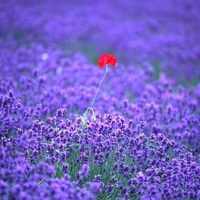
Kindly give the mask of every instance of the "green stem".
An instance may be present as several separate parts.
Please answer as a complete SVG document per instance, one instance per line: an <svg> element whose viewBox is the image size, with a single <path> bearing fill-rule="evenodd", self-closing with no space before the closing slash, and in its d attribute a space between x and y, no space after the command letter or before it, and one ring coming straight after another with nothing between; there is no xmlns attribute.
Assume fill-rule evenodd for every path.
<svg viewBox="0 0 200 200"><path fill-rule="evenodd" d="M46 175L42 180L37 183L40 184L48 177Z"/></svg>
<svg viewBox="0 0 200 200"><path fill-rule="evenodd" d="M93 107L96 97L103 81L105 78L108 72L108 67L106 64L106 71L100 83L99 84L94 97L92 101L91 106L87 108L87 109L83 116L82 121L82 125L81 130L82 128L82 133L83 135L83 130L86 123L87 115L91 109L92 113L92 119L95 120L94 111L92 107Z"/></svg>
<svg viewBox="0 0 200 200"><path fill-rule="evenodd" d="M87 115L91 109L92 114L92 118L95 120L94 112L92 108L93 107L88 107L86 111L83 116L82 123L82 132L83 134L83 129L86 123Z"/></svg>
<svg viewBox="0 0 200 200"><path fill-rule="evenodd" d="M92 108L95 100L100 87L106 75L107 75L108 69L107 64L106 66L106 71L97 89L95 95L91 104L91 106Z"/></svg>

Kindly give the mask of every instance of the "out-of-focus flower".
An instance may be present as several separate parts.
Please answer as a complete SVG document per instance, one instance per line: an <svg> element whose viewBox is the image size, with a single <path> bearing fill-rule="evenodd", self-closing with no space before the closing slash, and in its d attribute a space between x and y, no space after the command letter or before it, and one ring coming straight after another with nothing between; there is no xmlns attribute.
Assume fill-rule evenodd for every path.
<svg viewBox="0 0 200 200"><path fill-rule="evenodd" d="M111 54L104 54L100 56L99 59L98 65L100 68L104 68L106 66L104 65L110 64L113 68L115 66L117 61L116 57Z"/></svg>

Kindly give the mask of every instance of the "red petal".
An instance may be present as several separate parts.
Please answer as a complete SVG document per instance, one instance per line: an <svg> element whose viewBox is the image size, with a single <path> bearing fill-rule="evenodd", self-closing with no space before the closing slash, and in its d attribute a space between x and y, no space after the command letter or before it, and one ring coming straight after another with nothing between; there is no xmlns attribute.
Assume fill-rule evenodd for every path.
<svg viewBox="0 0 200 200"><path fill-rule="evenodd" d="M98 58L101 60L105 59L104 58L109 56L109 54L103 54Z"/></svg>
<svg viewBox="0 0 200 200"><path fill-rule="evenodd" d="M109 64L114 67L116 65L117 59L111 54L102 54L99 58L98 66L102 68L107 64Z"/></svg>
<svg viewBox="0 0 200 200"><path fill-rule="evenodd" d="M109 63L110 65L114 67L116 64L116 59L112 59Z"/></svg>
<svg viewBox="0 0 200 200"><path fill-rule="evenodd" d="M110 58L110 54L104 54L100 56L99 59L104 62L107 63L108 62Z"/></svg>
<svg viewBox="0 0 200 200"><path fill-rule="evenodd" d="M103 60L107 65L109 62L110 57L107 55L108 56L104 56Z"/></svg>
<svg viewBox="0 0 200 200"><path fill-rule="evenodd" d="M98 65L101 69L102 68L105 66L104 62L100 61L99 60Z"/></svg>

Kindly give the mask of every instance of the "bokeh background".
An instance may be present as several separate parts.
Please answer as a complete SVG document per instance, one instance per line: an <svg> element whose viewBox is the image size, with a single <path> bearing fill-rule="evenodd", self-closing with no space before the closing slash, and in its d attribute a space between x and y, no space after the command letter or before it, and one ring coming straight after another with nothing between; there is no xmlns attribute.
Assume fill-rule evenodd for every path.
<svg viewBox="0 0 200 200"><path fill-rule="evenodd" d="M4 42L10 38L22 43L27 47L31 43L36 42L49 47L55 46L67 50L80 52L95 65L99 55L105 52L113 53L118 59L120 63L129 64L136 64L140 66L147 61L155 68L157 73L164 72L175 79L180 83L189 86L198 84L200 76L200 41L199 37L200 33L200 28L199 24L200 18L200 5L198 1L190 0L182 0L162 2L157 0L151 1L108 1L104 0L100 1L67 1L59 0L43 1L39 2L35 0L29 1L20 0L18 1L1 1L0 10L1 8L1 24L0 35Z"/></svg>

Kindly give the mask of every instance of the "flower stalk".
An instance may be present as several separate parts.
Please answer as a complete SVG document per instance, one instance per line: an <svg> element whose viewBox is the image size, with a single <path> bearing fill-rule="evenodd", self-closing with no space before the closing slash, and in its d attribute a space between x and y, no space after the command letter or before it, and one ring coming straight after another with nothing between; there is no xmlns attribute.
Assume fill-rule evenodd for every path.
<svg viewBox="0 0 200 200"><path fill-rule="evenodd" d="M104 75L99 84L94 97L92 101L91 106L87 108L86 112L83 114L81 127L82 131L82 135L83 134L83 130L85 126L87 118L87 116L91 110L92 114L92 119L93 121L97 120L95 118L93 107L94 103L96 99L96 97L103 82L108 72L108 64L110 64L113 68L116 64L117 60L113 55L109 54L104 54L99 57L99 60L98 65L101 69L102 68L106 67L106 70Z"/></svg>
<svg viewBox="0 0 200 200"><path fill-rule="evenodd" d="M83 134L83 130L85 126L87 118L87 116L91 110L92 114L92 120L95 121L96 119L95 117L93 108L92 108L96 99L96 97L103 82L108 72L108 67L106 64L106 71L100 83L99 84L94 97L92 101L91 106L87 108L86 112L83 114L82 121L82 132Z"/></svg>

